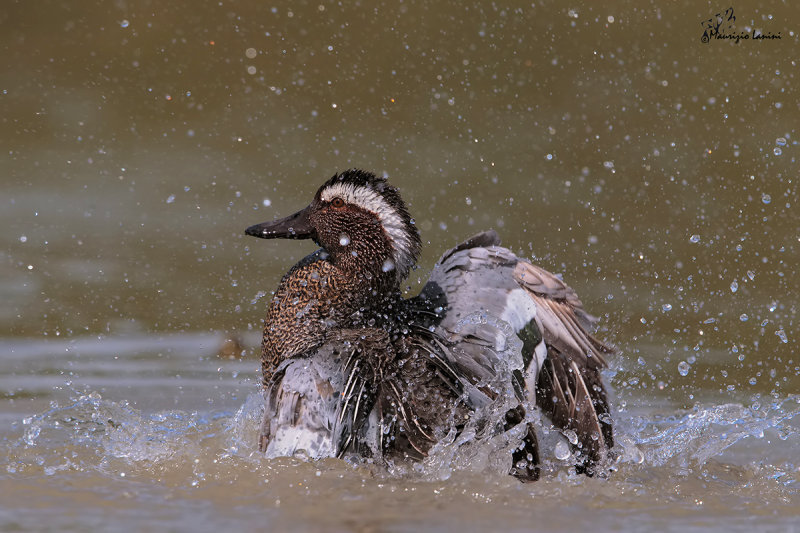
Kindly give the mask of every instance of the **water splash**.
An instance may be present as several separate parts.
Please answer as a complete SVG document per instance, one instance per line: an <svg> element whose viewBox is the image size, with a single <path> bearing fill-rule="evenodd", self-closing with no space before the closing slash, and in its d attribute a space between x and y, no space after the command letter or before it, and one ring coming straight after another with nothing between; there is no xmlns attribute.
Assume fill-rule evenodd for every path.
<svg viewBox="0 0 800 533"><path fill-rule="evenodd" d="M720 456L733 445L749 438L764 438L766 432L774 431L783 436L783 440L800 438L800 432L789 423L800 414L800 395L793 395L770 406L765 410L755 410L739 404L729 404L709 406L697 406L680 417L671 416L653 420L640 419L626 431L626 439L622 439L624 449L633 446L642 452L646 465L658 467L667 465L685 470L703 465L712 459Z"/></svg>
<svg viewBox="0 0 800 533"><path fill-rule="evenodd" d="M165 464L179 459L188 460L203 453L197 437L209 431L212 419L202 415L180 411L166 411L145 415L124 402L105 401L99 393L93 392L75 398L70 404L62 406L55 402L48 411L23 420L24 433L16 446L17 459L12 469L16 471L41 467L46 475L65 468L78 470L100 469L109 462L119 458L130 465L148 466Z"/></svg>
<svg viewBox="0 0 800 533"><path fill-rule="evenodd" d="M511 469L512 451L521 444L526 424L521 423L507 431L501 431L507 412L519 404L513 386L513 372L523 369L522 343L508 323L496 317L477 311L466 316L457 322L454 333L465 336L479 329L483 338L494 337L495 344L485 352L495 371L495 376L487 382L477 384L478 388L497 392L496 399L475 410L459 432L454 428L430 450L427 458L419 464L388 464L388 471L395 476L412 474L431 480L446 480L456 471L468 471L477 473L498 472L507 472ZM526 406L526 420L539 424L539 413L531 406Z"/></svg>
<svg viewBox="0 0 800 533"><path fill-rule="evenodd" d="M90 471L110 479L120 477L169 478L171 484L196 487L211 479L234 480L239 472L263 472L262 476L274 475L275 468L297 468L305 462L295 458L268 459L256 449L264 399L260 393L252 393L236 412L204 413L169 410L146 414L123 402L108 401L95 392L77 397L65 405L54 404L47 411L22 421L20 438L5 441L5 474L53 476ZM626 469L622 475L628 479L642 469L681 476L718 469L735 445L754 439L768 439L770 463L765 462L763 446L735 446L736 462L770 477L786 495L797 494L800 478L796 459L800 446L800 395L795 395L765 406L746 407L739 404L701 405L677 415L630 416L624 412L617 416L616 464L611 469ZM481 421L501 419L509 404L496 401L477 413L459 434L454 431L434 447L428 459L419 464L389 464L386 470L359 458L348 458L347 463L338 460L308 461L313 468L346 474L354 468L369 467L374 475L426 480L448 480L457 470L501 477L510 469L511 450L521 442L521 425L504 433ZM565 436L554 429L533 409L526 419L541 428L540 441L543 473L556 477L574 462Z"/></svg>

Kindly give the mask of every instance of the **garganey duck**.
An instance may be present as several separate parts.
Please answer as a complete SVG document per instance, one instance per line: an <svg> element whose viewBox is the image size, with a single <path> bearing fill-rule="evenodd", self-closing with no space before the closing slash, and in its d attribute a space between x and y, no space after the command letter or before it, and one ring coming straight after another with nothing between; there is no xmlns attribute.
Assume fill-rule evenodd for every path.
<svg viewBox="0 0 800 533"><path fill-rule="evenodd" d="M514 429L522 439L512 453L511 473L525 481L539 476L539 453L536 430L524 407L536 404L557 429L570 436L577 470L593 475L604 462L614 438L605 388L600 373L613 349L587 331L596 319L587 313L574 291L554 275L503 248L495 231L484 231L443 254L419 296L403 299L400 286L418 259L422 240L398 191L382 178L361 170L350 170L334 175L320 187L310 205L289 217L248 227L245 234L262 238L311 239L322 248L303 259L284 275L270 303L265 321L261 357L266 403L259 448L272 457L300 453L312 458L339 457L352 453L392 460L422 460L437 442L460 431L469 419L500 398L506 402L501 422L478 420L496 434Z"/></svg>

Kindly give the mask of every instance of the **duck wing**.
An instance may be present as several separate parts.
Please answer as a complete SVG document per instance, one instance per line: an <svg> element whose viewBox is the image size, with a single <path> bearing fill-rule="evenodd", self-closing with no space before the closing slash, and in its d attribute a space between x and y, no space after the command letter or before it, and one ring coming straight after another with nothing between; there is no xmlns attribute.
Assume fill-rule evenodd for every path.
<svg viewBox="0 0 800 533"><path fill-rule="evenodd" d="M537 315L544 329L546 343L555 346L568 357L580 359L580 366L587 366L591 368L601 368L607 365L604 355L615 352L613 348L594 337L588 330L597 322L596 318L586 312L575 291L556 276L540 267L518 258L512 276L528 293L537 306Z"/></svg>
<svg viewBox="0 0 800 533"><path fill-rule="evenodd" d="M530 365L535 346L527 346L530 350L517 360L507 360L517 354L509 344L515 335L525 341L523 330L532 329L532 340L537 344L541 343L541 334L536 321L536 305L512 275L519 258L509 250L498 246L499 240L494 230L477 235L444 254L432 273L420 296L436 299L445 310L436 326L436 332L450 344L453 355L453 363L464 376L475 383L488 383L495 379L500 369L525 371ZM545 354L543 347L537 357L543 361Z"/></svg>
<svg viewBox="0 0 800 533"><path fill-rule="evenodd" d="M499 247L499 238L493 230L479 234L445 253L437 264L419 298L437 303L440 319L435 326L436 334L447 341L447 361L464 380L487 396L487 400L503 395L512 400L505 415L503 430L507 431L525 421L525 409L522 403L514 405L514 396L521 402L527 398L525 373L532 372L536 376L546 353L539 327L535 320L535 306L513 278L513 269L517 261L516 256L507 249ZM511 474L523 481L533 481L539 478L539 447L534 425L526 421L519 447L513 451ZM535 365L530 364L534 358L538 359ZM470 402L473 408L481 407Z"/></svg>
<svg viewBox="0 0 800 533"><path fill-rule="evenodd" d="M615 352L612 347L596 338L587 330L598 320L586 312L575 291L553 274L526 261L520 260L514 270L514 277L537 305L537 316L541 323L547 355L536 385L536 402L559 429L573 431L577 440L570 438L573 446L578 448L579 469L591 473L613 445L613 431L606 391L599 372L607 365L605 355Z"/></svg>
<svg viewBox="0 0 800 533"><path fill-rule="evenodd" d="M587 313L574 290L553 274L516 256L513 252L500 246L496 233L492 231L479 234L444 254L431 275L430 285L422 293L442 294L448 310L436 330L453 344L454 363L462 373L477 382L491 379L502 365L516 367L520 362L505 360L514 353L505 349L509 337L497 321L469 320L476 313L506 322L522 342L521 378L514 379L520 395L537 404L559 429L573 431L578 439L569 439L583 461L578 467L591 473L593 465L602 460L607 449L613 445L613 434L607 397L599 371L607 365L605 356L615 351L588 331L597 320Z"/></svg>

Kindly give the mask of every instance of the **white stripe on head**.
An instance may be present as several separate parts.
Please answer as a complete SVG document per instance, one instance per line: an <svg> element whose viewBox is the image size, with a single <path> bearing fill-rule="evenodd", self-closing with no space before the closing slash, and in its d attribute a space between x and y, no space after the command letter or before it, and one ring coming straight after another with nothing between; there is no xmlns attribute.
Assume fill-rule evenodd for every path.
<svg viewBox="0 0 800 533"><path fill-rule="evenodd" d="M393 251L392 258L399 277L405 278L415 261L413 254L414 245L409 234L409 230L400 215L383 197L380 193L367 186L358 186L344 182L337 182L323 189L320 196L322 201L330 201L336 197L340 197L346 202L357 206L377 216L390 239Z"/></svg>

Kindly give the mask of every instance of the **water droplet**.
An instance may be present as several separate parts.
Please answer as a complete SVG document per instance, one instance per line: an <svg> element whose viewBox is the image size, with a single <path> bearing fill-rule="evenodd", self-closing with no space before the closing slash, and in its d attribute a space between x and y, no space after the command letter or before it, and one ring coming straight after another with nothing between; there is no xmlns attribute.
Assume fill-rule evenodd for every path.
<svg viewBox="0 0 800 533"><path fill-rule="evenodd" d="M466 205L472 205L472 199L470 197L466 197L465 199Z"/></svg>
<svg viewBox="0 0 800 533"><path fill-rule="evenodd" d="M299 450L295 450L292 456L303 461L303 462L307 462L311 460L311 458L308 453L305 449L297 449Z"/></svg>
<svg viewBox="0 0 800 533"><path fill-rule="evenodd" d="M741 320L739 321L745 322L749 320L749 319L748 315L743 313L744 314L741 314L739 318Z"/></svg>
<svg viewBox="0 0 800 533"><path fill-rule="evenodd" d="M129 27L130 22L126 19L124 19L120 22L120 26L123 28L125 28Z"/></svg>
<svg viewBox="0 0 800 533"><path fill-rule="evenodd" d="M556 445L554 451L555 457L559 460L564 461L568 459L571 455L570 451L569 446L566 441L560 440Z"/></svg>
<svg viewBox="0 0 800 533"><path fill-rule="evenodd" d="M689 239L691 243L698 243L700 240L700 236L696 234L693 234Z"/></svg>
<svg viewBox="0 0 800 533"><path fill-rule="evenodd" d="M782 343L788 343L788 339L786 334L784 330L780 329L775 332L775 333L780 339Z"/></svg>
<svg viewBox="0 0 800 533"><path fill-rule="evenodd" d="M672 305L668 303L666 303L662 305L662 311L665 312L672 310Z"/></svg>
<svg viewBox="0 0 800 533"><path fill-rule="evenodd" d="M578 441L577 433L573 430L569 429L567 429L562 432L572 445L577 445Z"/></svg>
<svg viewBox="0 0 800 533"><path fill-rule="evenodd" d="M382 271L385 272L389 272L395 269L395 265L394 261L390 258L384 261L382 267Z"/></svg>
<svg viewBox="0 0 800 533"><path fill-rule="evenodd" d="M256 304L262 298L267 294L263 291L259 291L255 296L254 298L250 300L251 305L252 304Z"/></svg>
<svg viewBox="0 0 800 533"><path fill-rule="evenodd" d="M626 455L628 459L632 462L636 464L642 464L645 458L643 453L638 447L632 446L630 449L626 450Z"/></svg>
<svg viewBox="0 0 800 533"><path fill-rule="evenodd" d="M776 139L776 144L779 146L786 146L787 143L786 138L782 137L780 137Z"/></svg>
<svg viewBox="0 0 800 533"><path fill-rule="evenodd" d="M350 239L349 235L343 233L343 234L340 235L339 240L339 244L342 246L346 246L350 244Z"/></svg>
<svg viewBox="0 0 800 533"><path fill-rule="evenodd" d="M738 282L739 281L735 280L730 284L730 289L732 293L734 293L738 291Z"/></svg>
<svg viewBox="0 0 800 533"><path fill-rule="evenodd" d="M779 147L775 147L773 150L774 155L778 156L782 155L782 149Z"/></svg>
<svg viewBox="0 0 800 533"><path fill-rule="evenodd" d="M766 204L770 204L771 202L771 197L769 194L763 193L762 194L762 203ZM779 155L781 154L777 154L775 155Z"/></svg>
<svg viewBox="0 0 800 533"><path fill-rule="evenodd" d="M266 207L272 206L271 205L271 200L268 198L264 198L262 202L262 204Z"/></svg>
<svg viewBox="0 0 800 533"><path fill-rule="evenodd" d="M175 200L175 196L176 195L172 194L168 196L166 200L166 203L169 204L173 203Z"/></svg>
<svg viewBox="0 0 800 533"><path fill-rule="evenodd" d="M755 276L755 272L751 270L748 270L747 273L748 278L752 281L753 281Z"/></svg>
<svg viewBox="0 0 800 533"><path fill-rule="evenodd" d="M687 376L691 367L686 361L681 361L678 365L678 371L681 376Z"/></svg>
<svg viewBox="0 0 800 533"><path fill-rule="evenodd" d="M23 243L27 242L27 236L23 235L22 234L19 238L19 240L22 244Z"/></svg>

